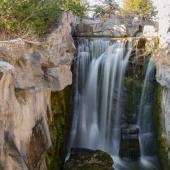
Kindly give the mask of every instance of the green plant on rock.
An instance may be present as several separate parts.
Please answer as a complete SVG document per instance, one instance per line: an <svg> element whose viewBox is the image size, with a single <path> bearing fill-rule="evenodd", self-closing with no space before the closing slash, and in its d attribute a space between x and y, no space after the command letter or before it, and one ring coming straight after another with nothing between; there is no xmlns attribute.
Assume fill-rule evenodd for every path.
<svg viewBox="0 0 170 170"><path fill-rule="evenodd" d="M1 33L3 32L7 34L16 33L14 34L25 32L23 33L29 32L33 34L37 34L39 35L46 32L49 27L55 22L56 22L60 14L64 11L72 11L75 15L82 16L85 14L86 7L82 0L1 0L0 3L0 29Z"/></svg>
<svg viewBox="0 0 170 170"><path fill-rule="evenodd" d="M86 5L83 1L79 0L63 0L63 5L61 7L62 10L65 11L71 11L76 15L82 17L84 16L87 8L88 7L87 4Z"/></svg>

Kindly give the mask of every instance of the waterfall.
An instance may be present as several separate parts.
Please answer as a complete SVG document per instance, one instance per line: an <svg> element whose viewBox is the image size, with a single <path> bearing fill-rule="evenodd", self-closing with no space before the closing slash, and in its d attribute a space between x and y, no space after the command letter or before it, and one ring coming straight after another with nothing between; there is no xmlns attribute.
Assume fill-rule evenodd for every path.
<svg viewBox="0 0 170 170"><path fill-rule="evenodd" d="M153 99L154 87L154 82L153 84L155 73L155 65L152 59L151 58L148 64L145 76L144 83L141 96L139 110L138 118L137 122L140 128L140 139L141 155L144 156L148 155L149 154L153 154L154 152L154 145L153 147L154 142L154 130L152 118L153 118L153 105L154 97ZM152 147L150 147L151 145Z"/></svg>
<svg viewBox="0 0 170 170"><path fill-rule="evenodd" d="M154 98L153 100L154 86L154 64L152 60L147 64L142 65L142 68L147 66L144 81L142 76L141 65L140 65L134 74L136 68L133 67L133 58L129 59L132 54L132 39L127 40L115 41L111 39L107 39L103 38L99 39L91 39L79 38L77 41L77 56L74 62L74 80L73 89L72 121L70 133L70 138L68 146L68 153L71 148L86 148L94 150L97 149L102 150L108 153L113 157L116 170L159 170L159 162L154 151L154 141L153 112ZM122 159L127 157L131 158L135 157L136 161L129 161ZM136 78L136 74L141 71L138 78ZM139 146L139 140L140 142L140 149Z"/></svg>
<svg viewBox="0 0 170 170"><path fill-rule="evenodd" d="M76 62L76 67L75 78L76 76L74 91L74 100L73 117L71 134L70 147L81 147L93 149L99 149L107 152L113 154L118 154L118 150L120 130L121 104L121 94L123 86L123 81L130 54L131 54L132 46L131 41L117 41L115 42L111 40L94 40L80 39L78 42L78 56Z"/></svg>

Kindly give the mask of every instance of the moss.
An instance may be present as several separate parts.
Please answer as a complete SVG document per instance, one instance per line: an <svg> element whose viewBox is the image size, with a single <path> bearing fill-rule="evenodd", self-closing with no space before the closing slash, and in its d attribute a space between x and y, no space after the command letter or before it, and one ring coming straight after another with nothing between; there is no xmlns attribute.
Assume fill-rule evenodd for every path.
<svg viewBox="0 0 170 170"><path fill-rule="evenodd" d="M69 159L65 164L64 170L113 170L113 161L110 155L102 151L96 150L92 150L80 148L74 148L73 150L72 148L71 154Z"/></svg>
<svg viewBox="0 0 170 170"><path fill-rule="evenodd" d="M85 165L79 168L79 170L106 170L108 169L100 165L96 164L87 164L89 165Z"/></svg>
<svg viewBox="0 0 170 170"><path fill-rule="evenodd" d="M169 170L170 168L170 161L168 157L168 144L167 140L163 135L164 132L163 127L163 115L161 105L162 107L162 89L158 84L156 87L155 98L154 96L155 102L154 100L155 105L154 110L155 115L154 118L155 118L154 123L155 121L156 136L157 140L156 140L158 148L157 146L157 149L158 155L161 163L161 167L165 170Z"/></svg>
<svg viewBox="0 0 170 170"><path fill-rule="evenodd" d="M100 154L95 157L98 161L99 161L107 163L107 164L112 166L113 162L112 157L111 159L110 155L104 154Z"/></svg>
<svg viewBox="0 0 170 170"><path fill-rule="evenodd" d="M50 130L52 142L52 146L48 151L46 155L46 159L48 170L58 170L62 167L64 159L64 154L66 143L66 136L68 128L68 122L67 124L68 118L68 113L70 108L70 104L71 88L70 86L61 91L62 92L52 92L51 97L51 103L52 107L53 119L51 123L50 124Z"/></svg>

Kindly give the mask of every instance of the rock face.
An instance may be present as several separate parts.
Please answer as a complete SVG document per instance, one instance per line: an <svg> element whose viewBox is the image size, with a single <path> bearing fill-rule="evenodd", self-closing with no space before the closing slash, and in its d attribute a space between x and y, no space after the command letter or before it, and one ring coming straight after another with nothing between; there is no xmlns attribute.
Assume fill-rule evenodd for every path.
<svg viewBox="0 0 170 170"><path fill-rule="evenodd" d="M52 119L50 97L52 91L61 90L72 83L72 75L70 68L73 58L75 49L73 40L71 34L71 28L70 24L72 23L74 18L71 14L64 13L61 18L57 28L54 29L51 34L49 34L45 42L31 42L21 39L0 42L0 170L45 170L46 168L44 157L44 153L51 144L51 140L48 125L48 121Z"/></svg>
<svg viewBox="0 0 170 170"><path fill-rule="evenodd" d="M167 41L163 41L164 45L165 45L163 49L160 50L155 58L155 60L157 64L157 72L156 76L157 82L161 85L162 91L161 101L162 105L162 109L161 120L162 120L161 124L162 128L160 132L161 136L160 135L162 148L162 155L161 157L163 158L162 161L165 166L165 169L170 169L170 59L169 61L170 55L169 51L170 47L169 44Z"/></svg>
<svg viewBox="0 0 170 170"><path fill-rule="evenodd" d="M130 127L128 128L122 128L121 131L120 148L119 154L121 158L129 159L134 160L135 160L139 159L140 155L140 151L139 136L139 128L135 127Z"/></svg>
<svg viewBox="0 0 170 170"><path fill-rule="evenodd" d="M167 1L160 3L160 5L158 6L159 26L159 30L161 47L164 47L160 50L159 51L157 57L156 55L157 69L157 73L156 77L158 82L159 82L163 89L162 96L162 103L163 121L163 125L164 131L162 132L168 141L168 144L167 149L169 153L169 161L170 159L170 114L170 28L170 22L169 18L170 10L170 2L168 1ZM169 162L169 169L170 167L170 160Z"/></svg>
<svg viewBox="0 0 170 170"><path fill-rule="evenodd" d="M157 23L151 22L147 22L142 19L142 17L135 15L124 15L126 16L118 15L114 15L110 18L112 19L103 20L83 19L81 20L77 26L77 29L75 33L76 36L112 36L117 37L136 36L142 34L145 25L146 26L152 26L155 30L156 32L157 26L158 28Z"/></svg>
<svg viewBox="0 0 170 170"><path fill-rule="evenodd" d="M162 105L163 119L164 131L163 133L166 137L168 141L170 148L170 65L167 61L166 57L169 57L167 56L166 55L165 50L163 50L159 53L158 57L160 58L156 61L160 64L157 65L157 71L156 78L159 83L162 87L163 88L162 97ZM170 151L169 153L169 159L170 157Z"/></svg>
<svg viewBox="0 0 170 170"><path fill-rule="evenodd" d="M69 159L65 164L64 170L114 170L113 167L113 161L111 157L107 153L97 150L95 151L87 149L78 149L76 148L71 150L71 154Z"/></svg>
<svg viewBox="0 0 170 170"><path fill-rule="evenodd" d="M170 22L169 18L170 12L170 2L168 1L164 1L161 3L157 3L159 4L158 6L158 10L159 26L159 31L161 43L164 45L168 45L169 42L170 44Z"/></svg>

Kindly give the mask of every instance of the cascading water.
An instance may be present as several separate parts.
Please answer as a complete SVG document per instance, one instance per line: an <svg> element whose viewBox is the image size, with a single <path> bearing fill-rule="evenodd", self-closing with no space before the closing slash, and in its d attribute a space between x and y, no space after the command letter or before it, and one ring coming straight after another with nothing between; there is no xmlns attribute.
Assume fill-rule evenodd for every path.
<svg viewBox="0 0 170 170"><path fill-rule="evenodd" d="M128 122L121 120L129 114L125 106L129 102L126 84L126 72L131 54L132 50L132 41L114 41L110 39L88 39L80 38L77 42L78 52L74 68L75 72L74 77L74 91L72 123L70 139L69 145L69 149L73 147L82 148L97 149L105 151L112 155L115 163L116 170L158 170L159 164L157 160L149 150L150 155L146 154L145 150L148 149L147 141L151 146L153 141L146 137L149 135L154 136L152 124L152 108L153 104L152 97L147 97L147 94L152 93L153 85L151 81L154 75L153 72L153 66L152 62L149 63L144 82L143 90L141 90L139 103L134 106L135 114L139 118L134 119L133 124L139 125L140 137L141 158L137 161L126 161L119 158L121 130L122 126ZM144 156L151 156L145 160ZM147 121L145 121L145 116Z"/></svg>
<svg viewBox="0 0 170 170"><path fill-rule="evenodd" d="M142 156L147 156L153 154L154 154L154 150L155 148L153 144L154 144L154 133L153 128L154 130L152 118L153 118L153 108L154 100L153 96L154 90L154 82L153 84L155 73L155 66L153 60L151 59L148 64L145 77L142 93L140 101L139 113L137 122L140 128L140 140L141 152Z"/></svg>
<svg viewBox="0 0 170 170"><path fill-rule="evenodd" d="M77 69L76 82L74 104L74 110L71 140L71 146L80 147L84 147L94 149L100 149L108 152L112 154L118 154L118 148L117 146L119 142L115 142L114 139L118 138L120 133L116 132L120 129L121 96L122 86L126 68L131 51L131 47L130 42L128 44L129 48L126 47L126 42L113 42L109 40L95 40L91 41L85 40L80 40L78 48Z"/></svg>

